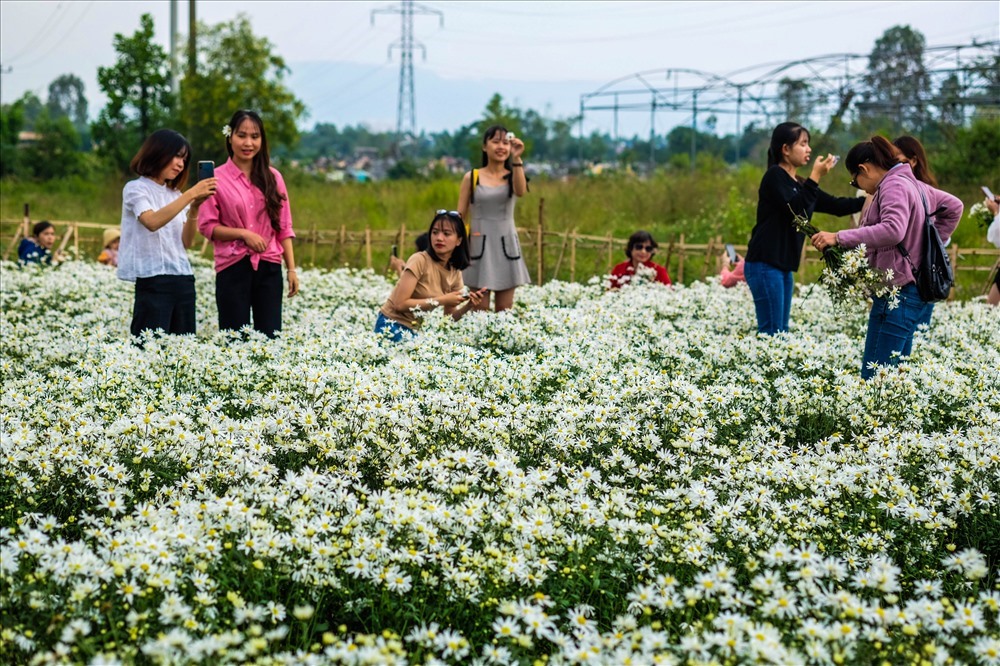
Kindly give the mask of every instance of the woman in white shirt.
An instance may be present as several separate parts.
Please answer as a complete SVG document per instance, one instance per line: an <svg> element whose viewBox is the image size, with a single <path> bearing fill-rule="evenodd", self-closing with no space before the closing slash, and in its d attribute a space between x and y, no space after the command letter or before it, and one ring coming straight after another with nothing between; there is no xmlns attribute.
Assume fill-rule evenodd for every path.
<svg viewBox="0 0 1000 666"><path fill-rule="evenodd" d="M147 330L159 330L173 334L196 333L194 274L186 252L196 235L198 206L216 190L216 179L204 179L183 193L180 188L187 181L191 152L190 144L182 135L170 129L161 129L148 136L131 162L131 169L141 177L124 186L119 255L118 278L135 283L135 296L131 333L136 336Z"/></svg>

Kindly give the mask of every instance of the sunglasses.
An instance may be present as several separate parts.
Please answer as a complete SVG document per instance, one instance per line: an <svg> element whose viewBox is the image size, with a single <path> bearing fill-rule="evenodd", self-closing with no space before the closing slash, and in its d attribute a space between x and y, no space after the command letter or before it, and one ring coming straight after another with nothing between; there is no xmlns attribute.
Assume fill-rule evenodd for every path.
<svg viewBox="0 0 1000 666"><path fill-rule="evenodd" d="M860 166L865 163L863 162L857 166L859 166L859 170L853 174L851 181L849 182L849 186L853 188L858 188L859 186L857 180L860 174Z"/></svg>
<svg viewBox="0 0 1000 666"><path fill-rule="evenodd" d="M653 252L656 248L656 246L646 244L648 245L636 245L632 247L633 251L638 250L648 252Z"/></svg>
<svg viewBox="0 0 1000 666"><path fill-rule="evenodd" d="M437 216L447 216L451 218L462 220L461 214L457 211L451 210L451 211L444 209L438 209L435 214Z"/></svg>

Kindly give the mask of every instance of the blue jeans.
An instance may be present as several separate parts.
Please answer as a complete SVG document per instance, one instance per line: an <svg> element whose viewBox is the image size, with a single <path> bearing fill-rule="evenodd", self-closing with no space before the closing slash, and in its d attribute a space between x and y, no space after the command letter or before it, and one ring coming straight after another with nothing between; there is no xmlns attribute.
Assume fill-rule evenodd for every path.
<svg viewBox="0 0 1000 666"><path fill-rule="evenodd" d="M771 335L788 330L792 297L794 285L792 272L778 269L765 262L756 262L744 261L744 273L747 284L753 296L758 325L758 332Z"/></svg>
<svg viewBox="0 0 1000 666"><path fill-rule="evenodd" d="M407 336L416 337L416 332L411 329L388 318L383 313L379 312L374 328L374 331L383 335L394 342L401 342Z"/></svg>
<svg viewBox="0 0 1000 666"><path fill-rule="evenodd" d="M924 302L920 297L915 284L911 283L901 288L899 294L899 304L897 308L889 310L887 298L874 297L870 314L861 371L862 379L870 379L877 370L868 368L871 363L888 366L898 364L901 357L908 357L911 353L914 333L920 324L929 325L933 309L933 303Z"/></svg>

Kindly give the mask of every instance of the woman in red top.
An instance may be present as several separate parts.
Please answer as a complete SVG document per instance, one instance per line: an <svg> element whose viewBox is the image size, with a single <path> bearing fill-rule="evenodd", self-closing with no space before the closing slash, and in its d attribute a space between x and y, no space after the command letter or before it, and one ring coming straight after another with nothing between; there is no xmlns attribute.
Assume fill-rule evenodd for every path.
<svg viewBox="0 0 1000 666"><path fill-rule="evenodd" d="M671 285L672 283L665 267L654 263L652 259L658 246L649 232L641 230L634 233L630 236L625 252L629 260L618 265L612 270L609 288L616 289L629 283L637 281L637 274L639 279L644 278L648 281Z"/></svg>

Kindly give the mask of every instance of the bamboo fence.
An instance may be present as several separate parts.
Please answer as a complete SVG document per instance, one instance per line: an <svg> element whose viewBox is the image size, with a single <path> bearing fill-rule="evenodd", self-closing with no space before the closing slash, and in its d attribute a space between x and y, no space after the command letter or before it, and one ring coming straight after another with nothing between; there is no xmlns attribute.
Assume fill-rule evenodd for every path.
<svg viewBox="0 0 1000 666"><path fill-rule="evenodd" d="M537 285L558 278L574 281L608 273L615 264L623 260L627 239L577 233L575 228L558 231L546 231L544 223L544 198L539 202L538 221L533 227L517 227L523 253ZM387 269L390 246L401 247L404 258L412 249L409 240L417 235L404 224L397 229L349 228L344 224L332 229L297 229L295 244L299 265L330 268L343 267L375 269ZM704 278L717 272L719 256L724 252L725 244L721 236L712 237L707 243L689 243L681 233L677 238L661 242L657 262L667 267L673 281L680 283ZM70 246L74 256L80 257L81 242L97 257L102 231L118 225L79 221L51 220L58 233L58 249L65 252ZM993 275L1000 267L1000 250L993 248L961 248L951 243L949 253L955 271L989 273L979 294L988 291ZM2 256L5 261L11 256L20 240L30 231L31 223L26 204L24 218L19 221L0 221L6 227L15 226L15 231ZM802 251L802 266L814 265L822 261L820 254L807 242ZM211 255L211 244L203 238L197 251L202 255ZM734 244L738 253L744 254L747 246ZM984 263L984 259L993 257L993 263Z"/></svg>

